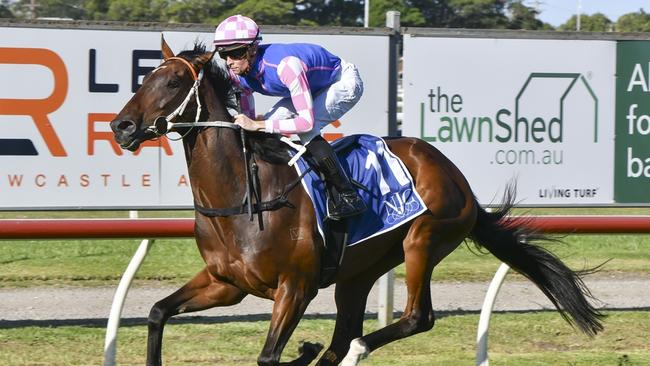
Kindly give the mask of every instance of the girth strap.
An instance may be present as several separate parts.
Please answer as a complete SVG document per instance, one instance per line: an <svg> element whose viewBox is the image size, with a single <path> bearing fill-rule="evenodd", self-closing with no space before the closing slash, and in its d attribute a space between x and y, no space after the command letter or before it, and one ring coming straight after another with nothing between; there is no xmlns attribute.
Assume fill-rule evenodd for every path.
<svg viewBox="0 0 650 366"><path fill-rule="evenodd" d="M194 205L196 210L203 215L209 217L224 217L243 214L250 214L249 205L245 204L239 206L227 208L207 208L200 205L195 202ZM296 208L293 204L289 202L286 196L281 195L272 200L259 203L256 202L251 205L253 214L265 211L271 211L279 209L283 207Z"/></svg>
<svg viewBox="0 0 650 366"><path fill-rule="evenodd" d="M247 197L247 203L243 203L242 205L228 208L207 208L202 206L195 202L194 205L196 210L203 215L209 217L224 217L243 214L253 214L260 213L264 211L273 211L284 207L295 208L295 205L288 201L288 194L300 183L302 179L312 169L308 169L297 178L297 179L285 186L281 194L273 200L261 202L255 202L249 205L250 197Z"/></svg>

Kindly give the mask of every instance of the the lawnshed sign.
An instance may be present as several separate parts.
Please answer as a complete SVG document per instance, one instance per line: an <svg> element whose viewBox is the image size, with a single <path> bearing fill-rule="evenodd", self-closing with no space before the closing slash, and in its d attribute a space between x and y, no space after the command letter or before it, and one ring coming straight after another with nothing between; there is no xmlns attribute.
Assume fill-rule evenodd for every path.
<svg viewBox="0 0 650 366"><path fill-rule="evenodd" d="M160 63L160 31L128 29L72 29L0 26L0 131L0 209L97 208L155 208L192 207L192 201L181 142L164 139L147 143L136 153L124 152L114 141L108 124L140 85L144 76ZM321 44L343 58L359 65L365 82L365 94L354 110L325 130L328 137L333 139L342 135L365 132L385 136L388 131L387 105L389 34L387 30L338 34L277 32L264 34L264 42L312 42ZM197 31L164 31L165 38L176 53L192 47L195 40L203 40L211 50L211 30L207 27ZM271 98L256 98L257 110L263 113L275 100Z"/></svg>
<svg viewBox="0 0 650 366"><path fill-rule="evenodd" d="M428 37L405 34L403 83L405 97L403 135L422 137L445 153L466 174L481 203L498 202L506 181L511 178L517 179L518 203L532 205L598 205L618 203L650 203L650 83L650 48L648 42L631 41L627 42L587 40Z"/></svg>

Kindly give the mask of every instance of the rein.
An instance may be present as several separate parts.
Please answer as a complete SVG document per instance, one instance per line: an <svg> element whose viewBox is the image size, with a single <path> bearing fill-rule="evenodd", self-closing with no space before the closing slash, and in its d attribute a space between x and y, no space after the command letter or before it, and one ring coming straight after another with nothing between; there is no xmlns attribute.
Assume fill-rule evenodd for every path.
<svg viewBox="0 0 650 366"><path fill-rule="evenodd" d="M257 163L247 148L247 136L246 131L238 125L231 122L221 121L199 121L201 110L201 105L199 95L199 86L204 74L203 68L197 74L193 65L188 61L180 57L170 57L164 61L179 60L191 70L194 82L183 102L171 113L167 116L157 118L147 129L158 136L162 136L179 128L190 128L188 132L182 135L180 139L185 138L194 127L207 127L228 128L240 131L244 164L244 170L246 174L246 193L240 206L225 208L206 208L194 202L195 209L204 216L211 217L225 217L248 213L250 221L253 221L253 215L257 214L260 231L264 229L262 211L273 211L283 207L296 208L288 200L288 193L296 187L308 170L291 183L285 186L279 196L269 201L262 201ZM183 114L192 97L196 97L197 109L194 122L171 122L177 117ZM283 135L281 140L298 151L287 164L291 167L306 150L305 146L296 144ZM254 197L256 202L252 203Z"/></svg>

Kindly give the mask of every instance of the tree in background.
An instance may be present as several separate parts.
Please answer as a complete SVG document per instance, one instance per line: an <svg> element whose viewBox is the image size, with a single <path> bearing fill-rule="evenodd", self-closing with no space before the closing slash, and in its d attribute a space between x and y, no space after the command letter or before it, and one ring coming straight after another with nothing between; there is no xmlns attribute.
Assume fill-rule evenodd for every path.
<svg viewBox="0 0 650 366"><path fill-rule="evenodd" d="M426 20L420 9L409 5L406 0L373 0L370 2L369 17L369 26L374 27L381 27L385 25L386 21L386 12L393 10L400 12L400 21L402 26L426 26Z"/></svg>
<svg viewBox="0 0 650 366"><path fill-rule="evenodd" d="M507 0L449 0L448 2L452 10L452 13L449 21L448 26L454 28L499 29L507 28L509 21L505 14Z"/></svg>
<svg viewBox="0 0 650 366"><path fill-rule="evenodd" d="M74 19L82 19L85 13L84 0L40 0L34 3L30 0L18 0L11 7L12 11L17 17L34 19L40 17Z"/></svg>
<svg viewBox="0 0 650 366"><path fill-rule="evenodd" d="M603 32L609 32L613 30L613 22L602 13L596 13L592 15L581 15L580 19L581 21L580 31ZM577 16L573 15L567 22L561 25L558 29L562 31L576 31L577 27Z"/></svg>
<svg viewBox="0 0 650 366"><path fill-rule="evenodd" d="M219 15L216 11L218 3L216 1L202 0L186 0L184 1L172 1L163 11L162 17L164 21L176 23L206 23L213 16Z"/></svg>
<svg viewBox="0 0 650 366"><path fill-rule="evenodd" d="M111 0L87 0L85 4L85 8L86 12L83 19L90 20L105 20L109 9L110 4Z"/></svg>
<svg viewBox="0 0 650 366"><path fill-rule="evenodd" d="M109 20L134 21L147 22L152 22L167 21L162 19L162 15L169 4L169 2L165 0L111 0L106 19Z"/></svg>
<svg viewBox="0 0 650 366"><path fill-rule="evenodd" d="M241 14L249 17L255 20L259 24L295 24L294 13L295 4L291 1L281 0L245 0L231 10L229 14Z"/></svg>
<svg viewBox="0 0 650 366"><path fill-rule="evenodd" d="M643 9L640 9L639 12L625 14L618 18L616 25L616 30L620 32L650 32L650 14L646 13Z"/></svg>
<svg viewBox="0 0 650 366"><path fill-rule="evenodd" d="M10 5L9 0L1 0L0 3L0 18L14 18L14 15L10 9Z"/></svg>
<svg viewBox="0 0 650 366"><path fill-rule="evenodd" d="M540 13L534 8L524 5L522 0L511 1L508 5L509 21L508 29L538 30L553 30L554 28L549 24L543 22L537 18Z"/></svg>

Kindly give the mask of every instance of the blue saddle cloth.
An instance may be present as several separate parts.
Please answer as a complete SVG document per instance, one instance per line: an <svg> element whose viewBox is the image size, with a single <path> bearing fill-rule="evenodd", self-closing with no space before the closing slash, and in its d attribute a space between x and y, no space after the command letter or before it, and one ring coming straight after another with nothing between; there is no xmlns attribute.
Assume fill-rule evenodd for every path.
<svg viewBox="0 0 650 366"><path fill-rule="evenodd" d="M348 229L347 246L354 245L380 234L390 231L405 223L425 211L426 207L421 198L414 188L412 178L402 161L388 149L385 141L378 137L367 135L352 135L337 140L333 144L343 168L348 173L350 178L362 184L367 190L357 189L368 208L363 214L348 218ZM323 230L323 221L327 215L327 205L325 183L313 170L304 175L302 182L303 186L311 198L316 212L320 234L325 238ZM306 161L300 158L295 165L299 175L306 171L309 167Z"/></svg>

